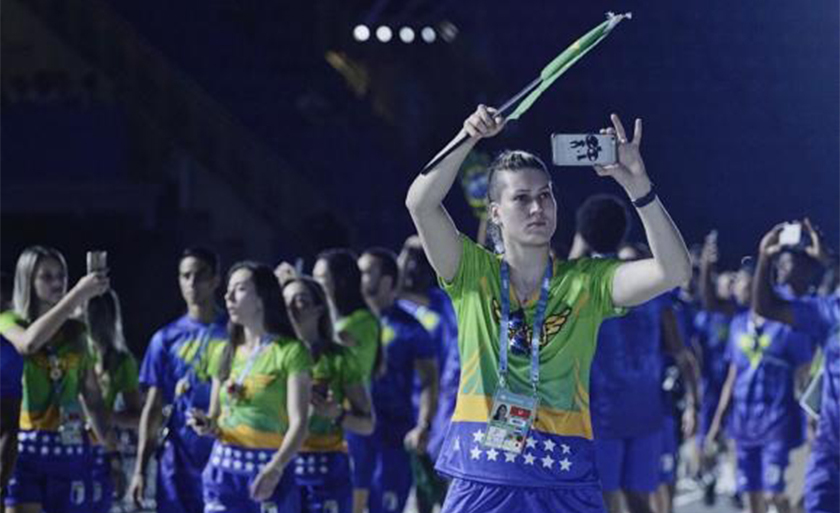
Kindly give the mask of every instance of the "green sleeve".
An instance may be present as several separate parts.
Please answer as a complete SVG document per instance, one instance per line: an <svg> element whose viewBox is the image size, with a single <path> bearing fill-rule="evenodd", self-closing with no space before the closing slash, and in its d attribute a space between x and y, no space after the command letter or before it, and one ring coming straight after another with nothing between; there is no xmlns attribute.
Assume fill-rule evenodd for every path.
<svg viewBox="0 0 840 513"><path fill-rule="evenodd" d="M342 356L342 371L341 376L343 385L349 385L364 384L366 379L364 374L356 359L351 356L349 352L345 352Z"/></svg>
<svg viewBox="0 0 840 513"><path fill-rule="evenodd" d="M139 389L139 374L136 360L132 354L126 353L123 358L117 371L115 386L117 392L132 392Z"/></svg>
<svg viewBox="0 0 840 513"><path fill-rule="evenodd" d="M619 316L626 314L626 309L614 305L612 298L612 292L613 280L616 270L623 262L613 259L583 259L579 261L579 268L581 272L587 279L595 310L604 318Z"/></svg>
<svg viewBox="0 0 840 513"><path fill-rule="evenodd" d="M208 347L206 356L207 360L207 372L208 376L218 378L221 370L221 364L225 354L226 349L229 344L225 343L223 344L213 344Z"/></svg>
<svg viewBox="0 0 840 513"><path fill-rule="evenodd" d="M289 340L284 343L287 344L284 366L287 375L290 376L304 372L311 372L314 365L310 354L302 342L295 340Z"/></svg>
<svg viewBox="0 0 840 513"><path fill-rule="evenodd" d="M20 318L13 311L9 310L0 314L0 335L4 334L7 330L13 326L18 326L20 323Z"/></svg>
<svg viewBox="0 0 840 513"><path fill-rule="evenodd" d="M476 289L479 285L479 277L488 275L487 270L497 263L497 258L490 252L473 241L463 234L459 234L462 245L461 255L456 273L452 281L448 282L439 277L439 282L441 286L450 296L454 300L459 299L464 293Z"/></svg>

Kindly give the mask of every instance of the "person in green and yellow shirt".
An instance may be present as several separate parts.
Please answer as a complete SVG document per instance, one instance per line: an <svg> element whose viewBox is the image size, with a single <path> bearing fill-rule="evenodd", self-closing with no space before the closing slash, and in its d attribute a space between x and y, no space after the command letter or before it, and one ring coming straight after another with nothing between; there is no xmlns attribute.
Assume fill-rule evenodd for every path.
<svg viewBox="0 0 840 513"><path fill-rule="evenodd" d="M206 512L235 512L239 513L300 512L300 501L290 463L306 439L311 385L312 359L303 343L295 339L279 285L269 267L252 262L240 262L229 270L225 299L230 321L230 344L214 347L210 352L209 372L213 379L209 411L191 410L188 422L199 434L215 436L216 440L202 478Z"/></svg>
<svg viewBox="0 0 840 513"><path fill-rule="evenodd" d="M295 478L301 493L303 511L312 513L325 511L349 513L353 510L352 483L347 479L350 474L350 463L344 436L346 431L362 435L371 435L374 427L372 408L363 373L351 351L335 342L333 327L324 290L316 281L307 277L300 277L287 282L283 289L284 297L297 337L305 343L314 361L309 430L310 434L296 459Z"/></svg>

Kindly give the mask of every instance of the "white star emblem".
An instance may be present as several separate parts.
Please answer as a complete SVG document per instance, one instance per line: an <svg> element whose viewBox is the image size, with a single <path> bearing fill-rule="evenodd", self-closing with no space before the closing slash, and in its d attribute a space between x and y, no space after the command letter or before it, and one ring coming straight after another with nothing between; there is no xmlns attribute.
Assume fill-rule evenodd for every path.
<svg viewBox="0 0 840 513"><path fill-rule="evenodd" d="M546 451L551 453L554 449L556 444L551 440L549 439L544 441L544 446Z"/></svg>
<svg viewBox="0 0 840 513"><path fill-rule="evenodd" d="M454 441L453 448L454 451L460 451L461 447L459 438L456 437Z"/></svg>
<svg viewBox="0 0 840 513"><path fill-rule="evenodd" d="M524 456L526 465L533 465L535 460L535 458L533 455L529 454L525 454Z"/></svg>
<svg viewBox="0 0 840 513"><path fill-rule="evenodd" d="M496 448L491 448L487 453L487 459L490 461L496 461L497 459L498 453L499 452L494 449Z"/></svg>
<svg viewBox="0 0 840 513"><path fill-rule="evenodd" d="M510 452L506 452L505 455L505 462L515 462L516 459L518 455L516 453Z"/></svg>
<svg viewBox="0 0 840 513"><path fill-rule="evenodd" d="M534 448L535 450L537 441L533 438L529 436L526 440L526 448Z"/></svg>
<svg viewBox="0 0 840 513"><path fill-rule="evenodd" d="M570 447L566 444L561 444L562 453L565 454L570 454Z"/></svg>
<svg viewBox="0 0 840 513"><path fill-rule="evenodd" d="M570 471L570 468L572 464L573 463L566 458L563 458L565 459L559 461L561 468L562 471Z"/></svg>
<svg viewBox="0 0 840 513"><path fill-rule="evenodd" d="M477 460L481 458L482 451L476 447L475 447L470 451L471 453L471 459Z"/></svg>
<svg viewBox="0 0 840 513"><path fill-rule="evenodd" d="M484 436L484 432L480 430L478 430L472 434L475 443L482 443Z"/></svg>
<svg viewBox="0 0 840 513"><path fill-rule="evenodd" d="M541 459L544 468L551 468L553 465L555 461L551 457L550 455L547 455Z"/></svg>

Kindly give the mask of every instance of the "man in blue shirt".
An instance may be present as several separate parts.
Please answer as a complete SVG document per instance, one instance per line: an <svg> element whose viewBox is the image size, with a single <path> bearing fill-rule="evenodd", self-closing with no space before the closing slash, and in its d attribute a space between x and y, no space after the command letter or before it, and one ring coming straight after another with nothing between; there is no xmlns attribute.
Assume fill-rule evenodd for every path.
<svg viewBox="0 0 840 513"><path fill-rule="evenodd" d="M670 296L663 295L634 308L622 317L605 320L600 327L597 346L590 377L590 402L595 440L595 453L606 505L610 512L620 512L622 494L631 512L650 512L652 498L659 485L666 412L661 384L663 348L671 352L691 384L689 388L693 391L694 375L688 363L688 351L680 340L679 329ZM616 254L628 231L629 223L626 207L619 199L608 195L595 195L585 201L576 214L577 230L574 252L585 252L597 257ZM692 401L689 413L693 415Z"/></svg>
<svg viewBox="0 0 840 513"><path fill-rule="evenodd" d="M146 489L146 474L149 461L156 448L158 460L156 496L157 511L161 513L203 513L201 474L208 460L213 442L212 438L200 438L186 423L186 414L192 408L207 409L210 397L211 380L207 373L207 357L215 346L227 343L226 318L216 308L215 294L220 282L218 259L212 252L199 248L185 250L179 262L179 284L187 309L187 314L162 328L152 337L141 367L139 381L148 390L139 426L138 455L130 492L136 504L141 505Z"/></svg>
<svg viewBox="0 0 840 513"><path fill-rule="evenodd" d="M437 279L426 257L418 236L414 235L406 240L398 259L401 281L399 306L413 315L427 330L435 347L440 378L438 407L432 423L428 446L424 452L413 454L412 469L416 490L417 506L419 513L430 513L435 505L442 506L446 491L446 481L435 472L434 465L440 450L455 407L460 375L460 366L457 341L457 319L449 297L437 285ZM415 385L414 404L419 407L419 386Z"/></svg>
<svg viewBox="0 0 840 513"><path fill-rule="evenodd" d="M409 313L397 305L399 273L396 256L389 250L374 248L365 252L359 259L359 267L362 274L362 290L366 301L382 323L382 345L384 353L385 368L376 373L372 385L372 399L377 421L374 434L371 458L372 478L369 506L370 513L402 511L412 484L409 451L423 453L426 447L437 404L438 386L438 369L434 345L426 329ZM415 371L419 377L421 385L419 415L415 415L412 403L412 395Z"/></svg>

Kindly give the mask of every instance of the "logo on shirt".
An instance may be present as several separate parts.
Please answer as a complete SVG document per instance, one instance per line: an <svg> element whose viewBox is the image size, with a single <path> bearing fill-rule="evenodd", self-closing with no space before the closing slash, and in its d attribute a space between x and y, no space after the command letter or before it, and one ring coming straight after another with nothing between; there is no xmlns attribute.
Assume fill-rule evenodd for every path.
<svg viewBox="0 0 840 513"><path fill-rule="evenodd" d="M521 308L511 313L508 326L511 349L515 354L527 354L530 350L533 326L525 317L524 310ZM545 319L540 337L540 348L544 347L552 338L558 334L566 323L573 309L565 305L560 312L548 315ZM501 308L497 298L492 299L492 309L494 321L497 325L501 322Z"/></svg>
<svg viewBox="0 0 840 513"><path fill-rule="evenodd" d="M773 342L768 334L757 335L743 334L739 340L739 346L742 352L747 358L750 363L751 368L756 368L761 361L765 351Z"/></svg>

